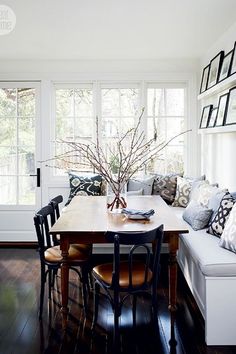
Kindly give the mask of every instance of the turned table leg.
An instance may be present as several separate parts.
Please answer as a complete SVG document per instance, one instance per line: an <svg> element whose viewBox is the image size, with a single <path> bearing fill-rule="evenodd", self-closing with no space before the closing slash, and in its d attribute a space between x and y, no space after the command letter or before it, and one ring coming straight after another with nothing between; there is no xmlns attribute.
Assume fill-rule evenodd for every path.
<svg viewBox="0 0 236 354"><path fill-rule="evenodd" d="M68 240L61 239L60 243L61 253L63 258L62 262L61 271L61 291L62 305L61 309L62 317L62 325L64 330L65 330L67 325L68 305L68 294L69 274L68 258L69 250L69 244Z"/></svg>
<svg viewBox="0 0 236 354"><path fill-rule="evenodd" d="M170 333L170 345L176 345L177 343L175 339L175 332L174 327L175 323L177 306L176 305L177 281L177 262L176 255L178 248L178 234L172 233L171 234L169 238L169 303L170 319L171 321L170 326L171 324Z"/></svg>

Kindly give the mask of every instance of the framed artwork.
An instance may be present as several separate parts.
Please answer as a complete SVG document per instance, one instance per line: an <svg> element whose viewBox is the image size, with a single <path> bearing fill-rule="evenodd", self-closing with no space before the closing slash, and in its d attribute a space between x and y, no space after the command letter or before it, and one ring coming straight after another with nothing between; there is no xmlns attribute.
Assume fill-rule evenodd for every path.
<svg viewBox="0 0 236 354"><path fill-rule="evenodd" d="M225 52L221 51L211 60L210 65L209 80L208 78L207 88L209 88L215 85L218 81L220 71L221 67L222 60Z"/></svg>
<svg viewBox="0 0 236 354"><path fill-rule="evenodd" d="M213 106L211 105L210 105L203 107L201 118L200 127L201 128L207 128L210 115L211 111Z"/></svg>
<svg viewBox="0 0 236 354"><path fill-rule="evenodd" d="M206 127L214 127L215 125L217 114L218 110L218 106L217 108L212 109L210 115L209 121L208 122L208 126Z"/></svg>
<svg viewBox="0 0 236 354"><path fill-rule="evenodd" d="M230 72L230 74L234 74L236 71L236 43L235 41L233 52L232 58L232 62Z"/></svg>
<svg viewBox="0 0 236 354"><path fill-rule="evenodd" d="M228 97L228 93L223 95L219 98L218 110L216 118L215 126L222 126L224 123L226 113L226 109Z"/></svg>
<svg viewBox="0 0 236 354"><path fill-rule="evenodd" d="M225 55L223 59L219 76L219 81L221 81L228 77L230 73L231 66L233 54L233 50L232 50L227 54Z"/></svg>
<svg viewBox="0 0 236 354"><path fill-rule="evenodd" d="M225 121L225 125L236 124L236 87L235 87L231 89L230 88L229 94L227 106L227 111Z"/></svg>
<svg viewBox="0 0 236 354"><path fill-rule="evenodd" d="M208 65L203 69L201 82L200 89L200 94L206 90L207 88L208 78L209 76L210 64Z"/></svg>

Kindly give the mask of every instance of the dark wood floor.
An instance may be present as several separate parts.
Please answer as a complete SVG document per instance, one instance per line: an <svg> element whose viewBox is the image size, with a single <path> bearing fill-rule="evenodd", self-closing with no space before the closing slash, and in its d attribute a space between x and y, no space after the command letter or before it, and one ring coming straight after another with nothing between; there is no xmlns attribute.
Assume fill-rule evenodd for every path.
<svg viewBox="0 0 236 354"><path fill-rule="evenodd" d="M37 315L39 291L39 264L38 255L34 249L11 249L1 248L0 253L0 354L15 353L19 354L56 353L78 353L83 354L88 353L99 354L112 353L110 332L112 325L112 312L105 300L101 304L99 314L99 325L96 331L96 335L92 336L91 330L92 310L92 294L89 300L89 311L86 318L82 310L81 304L80 289L77 285L77 277L71 273L70 280L70 313L67 332L64 336L61 325L59 282L61 278L57 278L59 287L54 289L52 301L45 300L43 321L39 323ZM121 344L123 353L151 354L156 353L182 353L193 354L197 353L218 354L236 353L236 347L206 347L204 340L204 323L183 278L179 273L178 294L178 307L176 327L177 348L169 348L169 326L167 275L167 261L166 256L162 256L161 277L159 287L159 330L155 332L150 321L150 311L148 299L142 297L139 302L136 331L132 330L132 324L129 303L125 306L122 316ZM94 262L105 261L100 256L95 258Z"/></svg>

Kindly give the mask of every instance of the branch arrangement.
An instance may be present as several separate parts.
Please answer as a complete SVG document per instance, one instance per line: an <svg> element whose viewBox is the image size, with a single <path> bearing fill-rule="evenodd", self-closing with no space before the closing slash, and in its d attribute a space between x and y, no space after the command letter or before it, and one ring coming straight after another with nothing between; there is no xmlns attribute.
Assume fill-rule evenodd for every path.
<svg viewBox="0 0 236 354"><path fill-rule="evenodd" d="M124 134L117 139L115 149L112 149L111 146L100 143L98 136L98 118L96 121L96 142L87 143L79 142L73 142L61 139L61 140L56 141L67 146L69 150L59 155L55 156L52 160L55 160L59 162L66 163L68 167L76 168L78 169L85 166L92 167L102 176L111 188L115 195L115 199L110 208L120 206L125 207L125 201L120 198L120 195L123 185L127 183L130 178L138 172L144 170L146 165L154 159L159 157L161 151L174 139L188 131L185 131L166 141L157 142L155 135L152 139L147 140L143 132L140 128L141 120L145 109L142 110L135 127L130 129Z"/></svg>

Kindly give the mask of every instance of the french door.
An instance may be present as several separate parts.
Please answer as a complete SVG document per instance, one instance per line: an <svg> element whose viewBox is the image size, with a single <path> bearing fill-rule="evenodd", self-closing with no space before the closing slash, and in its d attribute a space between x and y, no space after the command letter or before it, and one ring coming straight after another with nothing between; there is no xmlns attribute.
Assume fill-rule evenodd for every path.
<svg viewBox="0 0 236 354"><path fill-rule="evenodd" d="M15 242L30 241L35 241L35 235L33 221L33 215L36 209L40 207L41 203L41 188L40 167L39 162L41 158L40 136L39 107L40 84L33 82L1 82L0 85L0 242L15 241Z"/></svg>

